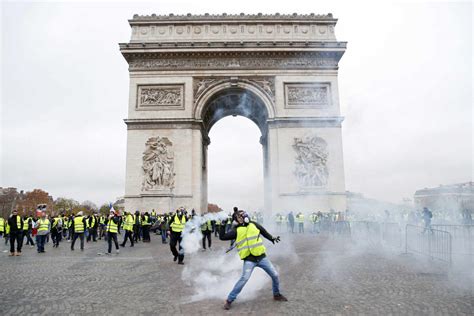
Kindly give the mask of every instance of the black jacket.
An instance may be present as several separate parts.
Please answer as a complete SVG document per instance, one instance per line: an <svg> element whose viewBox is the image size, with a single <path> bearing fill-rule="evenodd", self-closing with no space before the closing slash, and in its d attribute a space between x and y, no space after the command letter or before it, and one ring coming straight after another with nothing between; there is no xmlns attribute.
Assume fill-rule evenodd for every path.
<svg viewBox="0 0 474 316"><path fill-rule="evenodd" d="M13 215L8 219L8 223L10 227L10 231L14 232L18 231L22 231L23 229L24 222L22 218L21 220L21 216L17 215ZM21 223L20 227L17 227L17 217L20 217Z"/></svg>
<svg viewBox="0 0 474 316"><path fill-rule="evenodd" d="M237 228L240 226L244 226L242 225L238 225L237 227L230 229L226 234L225 230L225 226L227 225L221 225L220 227L219 236L220 240L235 240L237 237ZM257 223L253 221L249 222L252 223L260 230L260 234L267 239L273 242L273 236L269 233L268 233L264 227ZM263 258L267 255L263 254L259 256L256 256L250 255L243 260L246 260L256 262L260 261Z"/></svg>

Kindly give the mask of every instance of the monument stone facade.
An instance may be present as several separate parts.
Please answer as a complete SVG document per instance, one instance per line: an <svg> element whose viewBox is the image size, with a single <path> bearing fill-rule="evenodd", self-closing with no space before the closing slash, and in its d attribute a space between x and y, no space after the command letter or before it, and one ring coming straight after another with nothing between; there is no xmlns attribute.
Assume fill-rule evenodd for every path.
<svg viewBox="0 0 474 316"><path fill-rule="evenodd" d="M345 210L346 203L341 128L343 118L340 114L338 90L338 64L346 49L346 42L337 41L335 35L336 19L331 15L283 15L279 14L265 15L157 15L148 16L135 15L129 22L132 32L130 42L120 44L120 50L129 65L130 87L128 117L125 121L127 128L127 144L125 208L129 210L151 210L170 211L182 206L202 212L207 211L207 149L210 144L209 131L218 120L229 115L242 115L253 121L260 128L264 167L265 213L289 210Z"/></svg>

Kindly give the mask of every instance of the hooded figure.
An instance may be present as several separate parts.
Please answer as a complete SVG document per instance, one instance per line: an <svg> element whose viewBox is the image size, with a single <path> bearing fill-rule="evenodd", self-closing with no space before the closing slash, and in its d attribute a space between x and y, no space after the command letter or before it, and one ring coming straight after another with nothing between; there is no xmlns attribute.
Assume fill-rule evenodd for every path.
<svg viewBox="0 0 474 316"><path fill-rule="evenodd" d="M232 303L237 297L249 279L255 267L259 267L265 271L272 279L272 287L274 300L279 301L288 301L280 292L279 285L279 278L277 272L270 261L266 256L266 249L260 236L262 236L274 243L280 241L280 236L274 237L270 234L259 224L250 220L249 216L245 211L239 210L236 218L237 226L226 233L224 228L221 225L220 240L230 240L235 239L235 248L237 248L239 256L243 261L243 266L242 275L228 296L224 306L226 310L230 309Z"/></svg>

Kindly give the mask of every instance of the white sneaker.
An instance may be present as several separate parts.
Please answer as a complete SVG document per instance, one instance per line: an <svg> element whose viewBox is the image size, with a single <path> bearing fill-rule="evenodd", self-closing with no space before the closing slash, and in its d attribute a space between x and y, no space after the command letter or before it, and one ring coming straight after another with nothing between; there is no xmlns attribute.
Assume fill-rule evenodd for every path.
<svg viewBox="0 0 474 316"><path fill-rule="evenodd" d="M120 250L118 248L116 251L116 254L119 254L120 252Z"/></svg>

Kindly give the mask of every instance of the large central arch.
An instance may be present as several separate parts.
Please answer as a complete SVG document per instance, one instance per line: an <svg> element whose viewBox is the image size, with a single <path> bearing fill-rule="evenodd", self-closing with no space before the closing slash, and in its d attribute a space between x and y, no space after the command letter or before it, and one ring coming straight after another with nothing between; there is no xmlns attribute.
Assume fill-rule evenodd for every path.
<svg viewBox="0 0 474 316"><path fill-rule="evenodd" d="M260 142L262 146L264 179L267 179L268 171L268 149L267 145L268 127L268 122L270 115L274 116L273 103L256 87L247 83L234 80L232 83L228 82L223 82L209 89L201 99L196 108L195 116L203 121L203 138L206 140L203 145L203 178L202 185L204 192L203 196L202 207L207 206L208 184L208 161L207 157L208 147L210 143L209 132L215 123L227 116L235 116L239 115L248 118L256 124L261 133ZM264 181L264 196L265 209L270 209L271 195L270 181Z"/></svg>
<svg viewBox="0 0 474 316"><path fill-rule="evenodd" d="M346 205L342 151L341 126L343 119L340 115L337 78L339 61L345 51L346 43L337 41L334 30L337 20L330 15L279 15L210 15L203 15L135 16L129 22L132 29L131 41L120 45L120 50L129 64L130 80L130 93L127 126L127 152L125 206L127 210L148 210L171 211L182 205L203 212L207 211L207 148L209 144L209 131L215 123L225 116L240 115L251 119L260 129L264 166L265 212L289 210L344 210Z"/></svg>

